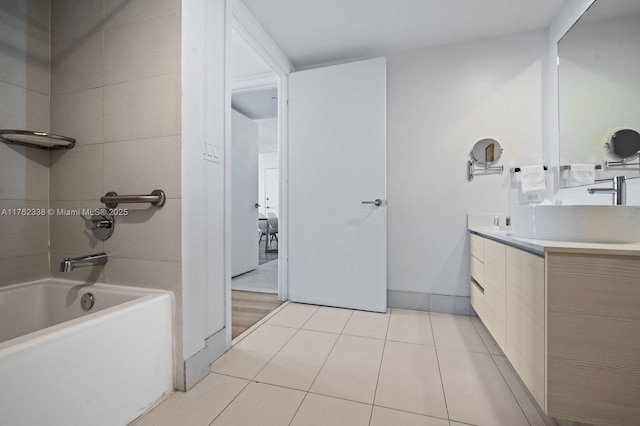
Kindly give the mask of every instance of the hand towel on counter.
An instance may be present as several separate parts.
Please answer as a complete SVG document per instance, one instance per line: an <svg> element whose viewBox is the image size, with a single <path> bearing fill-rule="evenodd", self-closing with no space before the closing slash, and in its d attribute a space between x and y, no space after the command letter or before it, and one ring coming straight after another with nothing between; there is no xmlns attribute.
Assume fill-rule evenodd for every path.
<svg viewBox="0 0 640 426"><path fill-rule="evenodd" d="M521 182L522 193L542 191L546 190L546 177L545 173L544 166L540 165L538 166L529 166L521 167Z"/></svg>
<svg viewBox="0 0 640 426"><path fill-rule="evenodd" d="M595 164L571 164L570 166L569 175L570 181L572 185L583 185L594 184L595 180Z"/></svg>

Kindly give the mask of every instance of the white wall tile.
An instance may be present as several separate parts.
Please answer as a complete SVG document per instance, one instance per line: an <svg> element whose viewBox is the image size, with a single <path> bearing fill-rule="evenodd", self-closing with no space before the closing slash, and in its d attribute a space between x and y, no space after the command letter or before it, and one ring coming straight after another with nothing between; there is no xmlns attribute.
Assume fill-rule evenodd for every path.
<svg viewBox="0 0 640 426"><path fill-rule="evenodd" d="M104 0L53 0L51 6L51 38L55 43L64 42L77 42L83 40L89 35L97 32L102 29L104 17Z"/></svg>
<svg viewBox="0 0 640 426"><path fill-rule="evenodd" d="M48 200L49 196L49 175L50 155L48 151L35 149L23 146L11 145L0 143L0 199L27 200Z"/></svg>
<svg viewBox="0 0 640 426"><path fill-rule="evenodd" d="M0 51L0 80L13 85L46 95L50 94L50 71L49 48L49 35L39 37L5 24L0 23L0 34L3 47Z"/></svg>
<svg viewBox="0 0 640 426"><path fill-rule="evenodd" d="M70 253L75 253L83 255L104 251L104 246L103 242L95 238L91 232L85 228L85 219L79 215L74 214L78 210L99 208L101 206L97 200L91 201L55 201L50 201L50 209L53 209L53 214L49 216L50 220L50 251L61 254Z"/></svg>
<svg viewBox="0 0 640 426"><path fill-rule="evenodd" d="M181 38L181 27L180 14L176 13L169 15L164 15L107 29L104 34L105 80L106 85L142 79L172 73L179 73L181 68L180 44Z"/></svg>
<svg viewBox="0 0 640 426"><path fill-rule="evenodd" d="M160 15L165 15L177 12L181 10L181 4L180 0L105 0L106 26L111 27L132 22L138 22Z"/></svg>
<svg viewBox="0 0 640 426"><path fill-rule="evenodd" d="M51 80L53 94L67 93L99 87L104 84L103 35L102 31L88 35L79 40L71 42L59 42L53 37L52 42L52 55Z"/></svg>
<svg viewBox="0 0 640 426"><path fill-rule="evenodd" d="M0 82L0 111L0 128L7 129L23 129L44 131L48 131L50 126L49 115L50 108L49 96L27 90L2 82Z"/></svg>
<svg viewBox="0 0 640 426"><path fill-rule="evenodd" d="M182 324L182 267L181 262L138 259L130 259L118 257L114 257L111 252L105 250L108 256L108 260L105 266L104 276L105 282L109 284L131 286L135 287L159 289L171 291L175 297L175 316L176 324ZM181 327L177 327L175 332L181 332Z"/></svg>
<svg viewBox="0 0 640 426"><path fill-rule="evenodd" d="M177 73L163 76L119 84L105 87L105 141L119 141L162 136L179 135L181 127L181 80Z"/></svg>
<svg viewBox="0 0 640 426"><path fill-rule="evenodd" d="M105 191L113 191L120 194L145 194L157 189L162 189L168 198L179 198L181 194L181 140L179 136L155 138L108 143L104 145L104 185Z"/></svg>
<svg viewBox="0 0 640 426"><path fill-rule="evenodd" d="M85 90L67 94L55 95L51 98L51 132L76 139L77 146L98 143L102 142L104 137L104 119L103 88Z"/></svg>
<svg viewBox="0 0 640 426"><path fill-rule="evenodd" d="M40 254L14 257L0 258L0 287L3 286L45 278L49 276L49 256L47 252L46 254Z"/></svg>
<svg viewBox="0 0 640 426"><path fill-rule="evenodd" d="M0 200L0 257L12 257L48 253L48 231L49 221L47 214L41 215L32 210L47 210L47 201L5 200ZM14 209L27 209L26 212L15 212Z"/></svg>
<svg viewBox="0 0 640 426"><path fill-rule="evenodd" d="M104 195L103 186L103 145L95 145L77 146L70 150L53 151L51 155L50 182L50 200L95 200Z"/></svg>
<svg viewBox="0 0 640 426"><path fill-rule="evenodd" d="M50 0L14 0L12 1L2 1L2 8L3 12L0 16L0 23L9 25L24 32L27 32L41 38L49 38L50 16Z"/></svg>
<svg viewBox="0 0 640 426"><path fill-rule="evenodd" d="M147 204L119 204L117 209L128 209L128 215L115 216L115 228L112 237L104 242L106 251L114 257L174 261L181 261L181 208L179 199L170 199L161 209Z"/></svg>

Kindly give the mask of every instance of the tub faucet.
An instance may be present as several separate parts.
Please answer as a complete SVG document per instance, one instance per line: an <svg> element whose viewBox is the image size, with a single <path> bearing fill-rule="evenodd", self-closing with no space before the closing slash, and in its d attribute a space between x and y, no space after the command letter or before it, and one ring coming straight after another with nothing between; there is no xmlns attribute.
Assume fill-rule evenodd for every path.
<svg viewBox="0 0 640 426"><path fill-rule="evenodd" d="M615 178L609 179L596 180L596 182L605 182L612 181L613 186L609 188L588 188L587 191L591 194L613 194L613 205L626 205L626 176L616 176Z"/></svg>
<svg viewBox="0 0 640 426"><path fill-rule="evenodd" d="M71 259L69 258L65 258L61 261L59 271L62 272L71 272L74 268L79 267L89 266L100 265L106 264L108 259L107 255L103 252L94 254L91 255L83 256Z"/></svg>

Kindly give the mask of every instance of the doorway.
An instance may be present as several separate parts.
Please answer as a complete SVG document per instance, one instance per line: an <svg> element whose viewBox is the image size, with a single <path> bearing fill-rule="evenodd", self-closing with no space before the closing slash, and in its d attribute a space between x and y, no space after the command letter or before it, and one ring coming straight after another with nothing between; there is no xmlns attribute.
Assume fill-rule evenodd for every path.
<svg viewBox="0 0 640 426"><path fill-rule="evenodd" d="M281 186L280 173L283 119L281 115L282 107L280 103L282 85L274 69L258 55L255 49L234 26L231 47L231 135L230 142L231 160L230 193L231 215L231 287L230 291L232 340L237 337L285 301L281 253L283 245L282 221L280 215Z"/></svg>

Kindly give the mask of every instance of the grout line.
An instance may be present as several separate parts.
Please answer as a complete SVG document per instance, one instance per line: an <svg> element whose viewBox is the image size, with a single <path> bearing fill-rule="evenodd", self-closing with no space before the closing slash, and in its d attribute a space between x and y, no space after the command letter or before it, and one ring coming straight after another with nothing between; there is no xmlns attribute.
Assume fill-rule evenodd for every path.
<svg viewBox="0 0 640 426"><path fill-rule="evenodd" d="M475 321L472 320L470 316L470 320L474 329L480 338L481 341L483 345L489 354L492 355L492 354L489 347L482 336L478 328L475 324ZM496 344L497 346L497 341Z"/></svg>
<svg viewBox="0 0 640 426"><path fill-rule="evenodd" d="M243 388L232 399L211 421L208 426L210 426L214 423L217 418L221 416L232 403L237 399L239 395L243 393L246 388L248 387L251 382L252 381L247 381L247 382Z"/></svg>
<svg viewBox="0 0 640 426"><path fill-rule="evenodd" d="M513 397L527 422L531 425L531 422L525 413L523 408L510 385L506 378L498 366L492 354L490 354L492 362L493 362L503 380Z"/></svg>
<svg viewBox="0 0 640 426"><path fill-rule="evenodd" d="M385 353L386 346L391 317L391 310L388 315L386 331L385 332L385 337L379 366L378 373L376 381L376 385L374 389L373 404L375 404L376 397L377 391L379 384L379 380ZM369 425L371 424L373 412L373 407L370 414Z"/></svg>
<svg viewBox="0 0 640 426"><path fill-rule="evenodd" d="M372 406L391 410L393 411L405 413L412 414L425 417L432 419L437 419L441 420L450 421L449 419L424 414L411 411L403 410L396 408L391 407L382 405L377 405L375 404Z"/></svg>
<svg viewBox="0 0 640 426"><path fill-rule="evenodd" d="M306 392L302 400L296 410L294 414L288 424L290 426L292 423L307 397L309 393L310 392Z"/></svg>
<svg viewBox="0 0 640 426"><path fill-rule="evenodd" d="M274 316L283 309L291 303L288 301L286 301L280 305L260 320L254 324L242 333L232 340L232 347L239 343L251 334L258 328L267 321Z"/></svg>
<svg viewBox="0 0 640 426"><path fill-rule="evenodd" d="M253 377L251 380L254 380L261 372L266 366L270 364L270 363L282 350L300 331L300 329L299 329L294 333L292 335L275 353L263 366Z"/></svg>
<svg viewBox="0 0 640 426"><path fill-rule="evenodd" d="M435 335L433 328L433 324L431 320L431 314L428 310L429 314L429 320L433 337L434 337L434 348L436 356L436 359L438 366L439 373L441 381L441 385L447 414L447 418L450 422L450 413L449 413L447 401L446 394L444 387L444 381L443 383L442 373L439 360L438 349L436 342Z"/></svg>

